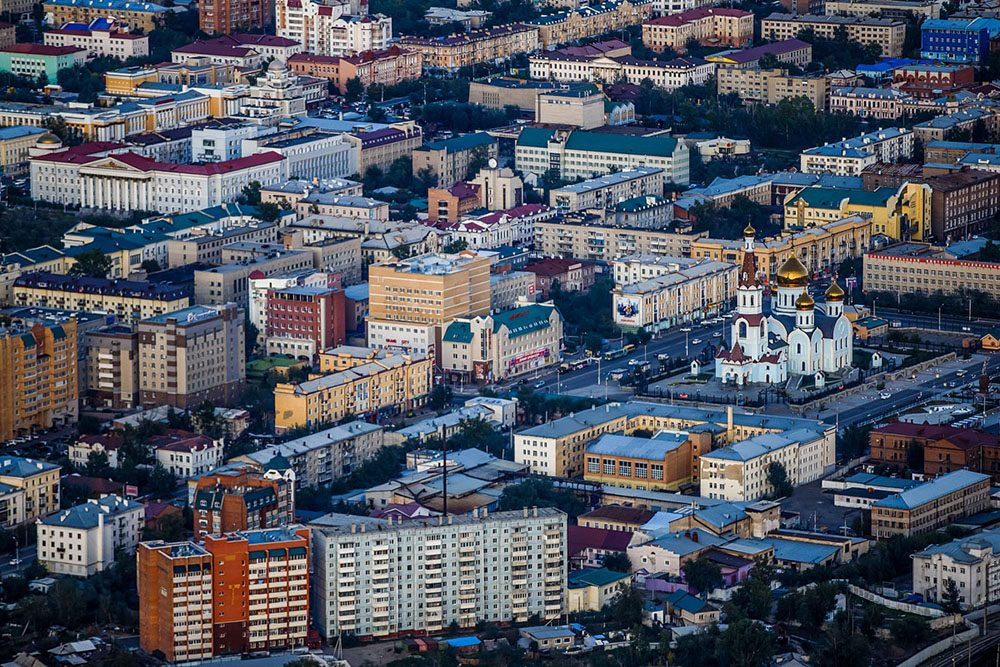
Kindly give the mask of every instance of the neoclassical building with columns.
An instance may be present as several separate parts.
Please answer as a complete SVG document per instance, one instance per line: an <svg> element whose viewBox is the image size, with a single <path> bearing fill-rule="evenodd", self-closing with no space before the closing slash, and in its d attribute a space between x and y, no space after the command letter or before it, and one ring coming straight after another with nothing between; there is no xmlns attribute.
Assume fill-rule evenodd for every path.
<svg viewBox="0 0 1000 667"><path fill-rule="evenodd" d="M851 370L853 359L853 335L851 323L843 312L845 293L835 279L825 293L823 306L818 306L808 291L810 274L793 253L777 272L777 289L765 306L764 285L759 276L754 247L754 229L748 226L744 233L744 258L738 275L737 298L737 311L731 322L730 347L721 346L716 355L715 377L725 383L740 386L753 383L782 384L795 376L811 378L816 388L822 388L830 376L841 375Z"/></svg>
<svg viewBox="0 0 1000 667"><path fill-rule="evenodd" d="M195 211L235 200L241 193L243 187L255 181L267 186L288 179L286 159L282 155L270 151L226 161L206 164L178 164L161 162L130 152L126 146L109 142L98 142L65 148L50 135L45 135L30 152L31 194L33 199L88 208L124 211L154 211L165 214Z"/></svg>

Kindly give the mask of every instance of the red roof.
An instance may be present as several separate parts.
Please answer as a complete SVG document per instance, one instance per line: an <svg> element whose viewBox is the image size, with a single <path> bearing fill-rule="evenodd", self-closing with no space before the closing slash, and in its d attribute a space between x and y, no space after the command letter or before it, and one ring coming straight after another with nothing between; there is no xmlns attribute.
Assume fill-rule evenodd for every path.
<svg viewBox="0 0 1000 667"><path fill-rule="evenodd" d="M327 64L338 64L342 58L335 56L328 56L309 53L301 52L293 55L288 58L288 63L299 62L311 62Z"/></svg>
<svg viewBox="0 0 1000 667"><path fill-rule="evenodd" d="M966 429L945 425L920 424L899 421L872 430L873 433L892 435L914 438L923 438L929 440L946 440L960 449L970 449L982 446L1000 446L1000 435L988 433L973 429Z"/></svg>
<svg viewBox="0 0 1000 667"><path fill-rule="evenodd" d="M266 152L222 162L203 164L180 164L160 162L151 158L128 152L110 156L116 160L134 168L146 172L153 171L205 175L222 174L281 161L285 158L276 152Z"/></svg>
<svg viewBox="0 0 1000 667"><path fill-rule="evenodd" d="M573 557L586 549L597 549L607 551L614 551L625 552L631 540L633 532L629 531L612 530L579 526L567 526L567 549L569 557Z"/></svg>
<svg viewBox="0 0 1000 667"><path fill-rule="evenodd" d="M540 275L550 276L556 276L564 274L572 267L584 264L584 261L559 258L547 258L536 262L526 265L523 270Z"/></svg>
<svg viewBox="0 0 1000 667"><path fill-rule="evenodd" d="M165 435L155 436L149 439L150 445L155 449L161 449L169 451L184 452L188 452L201 451L209 448L214 445L214 441L210 438L206 436L193 434L182 431L178 431Z"/></svg>
<svg viewBox="0 0 1000 667"><path fill-rule="evenodd" d="M64 46L55 46L42 44L28 43L18 43L1 50L2 52L46 56L58 56L71 54L85 51L85 49L76 47Z"/></svg>
<svg viewBox="0 0 1000 667"><path fill-rule="evenodd" d="M190 53L200 55L212 55L236 57L245 57L255 52L250 48L235 44L224 38L213 40L199 40L173 50L176 53Z"/></svg>
<svg viewBox="0 0 1000 667"><path fill-rule="evenodd" d="M269 47L292 47L300 44L295 40L274 35L260 34L237 33L229 36L230 39L239 44L259 45Z"/></svg>
<svg viewBox="0 0 1000 667"><path fill-rule="evenodd" d="M126 148L124 144L112 142L92 142L70 147L57 152L32 158L32 160L66 163L86 164L106 156L109 151Z"/></svg>
<svg viewBox="0 0 1000 667"><path fill-rule="evenodd" d="M118 449L123 445L124 441L123 437L117 433L107 433L109 434L91 435L87 435L81 436L78 440L79 443L90 444L100 444L104 449L109 451Z"/></svg>
<svg viewBox="0 0 1000 667"><path fill-rule="evenodd" d="M740 18L753 16L752 12L742 10L727 8L710 7L706 8L702 7L689 10L668 16L661 17L645 22L649 25L680 26L696 20L707 18L711 16L723 16Z"/></svg>

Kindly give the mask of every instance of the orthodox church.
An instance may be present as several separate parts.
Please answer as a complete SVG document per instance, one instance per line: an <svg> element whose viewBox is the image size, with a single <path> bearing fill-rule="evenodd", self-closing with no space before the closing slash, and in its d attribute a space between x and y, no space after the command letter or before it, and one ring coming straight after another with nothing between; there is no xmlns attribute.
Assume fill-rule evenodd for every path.
<svg viewBox="0 0 1000 667"><path fill-rule="evenodd" d="M755 383L783 384L790 378L810 376L817 388L823 387L829 376L845 374L851 370L853 357L853 333L851 323L843 313L845 293L834 280L825 294L823 305L818 306L808 292L809 272L793 254L778 270L776 291L765 308L763 285L760 281L754 247L755 230L748 226L744 231L744 257L738 276L736 313L731 324L730 347L721 347L716 355L715 376L727 384L743 385Z"/></svg>

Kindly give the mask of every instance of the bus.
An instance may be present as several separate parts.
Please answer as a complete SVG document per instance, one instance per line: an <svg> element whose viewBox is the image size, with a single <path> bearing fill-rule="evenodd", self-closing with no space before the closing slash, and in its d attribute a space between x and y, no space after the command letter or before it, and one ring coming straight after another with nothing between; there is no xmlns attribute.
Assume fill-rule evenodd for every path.
<svg viewBox="0 0 1000 667"><path fill-rule="evenodd" d="M623 345L622 349L624 352L624 354L629 354L635 350L637 345L633 344Z"/></svg>
<svg viewBox="0 0 1000 667"><path fill-rule="evenodd" d="M619 349L611 350L605 352L603 356L605 361L610 361L616 359L622 358L628 354L628 352L624 347Z"/></svg>

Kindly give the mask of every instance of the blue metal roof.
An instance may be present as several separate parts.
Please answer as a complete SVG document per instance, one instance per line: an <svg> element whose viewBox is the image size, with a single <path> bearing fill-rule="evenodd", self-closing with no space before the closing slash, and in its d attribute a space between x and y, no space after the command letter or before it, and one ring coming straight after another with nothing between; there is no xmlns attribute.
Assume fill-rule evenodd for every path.
<svg viewBox="0 0 1000 667"><path fill-rule="evenodd" d="M903 492L875 502L872 507L900 509L910 509L921 506L949 494L957 492L979 483L990 479L989 475L978 473L964 469L951 472L935 479Z"/></svg>
<svg viewBox="0 0 1000 667"><path fill-rule="evenodd" d="M677 449L688 440L688 434L683 432L668 432L666 437L662 438L650 439L613 434L604 434L595 442L587 446L587 453L632 458L636 458L662 462L669 453Z"/></svg>

